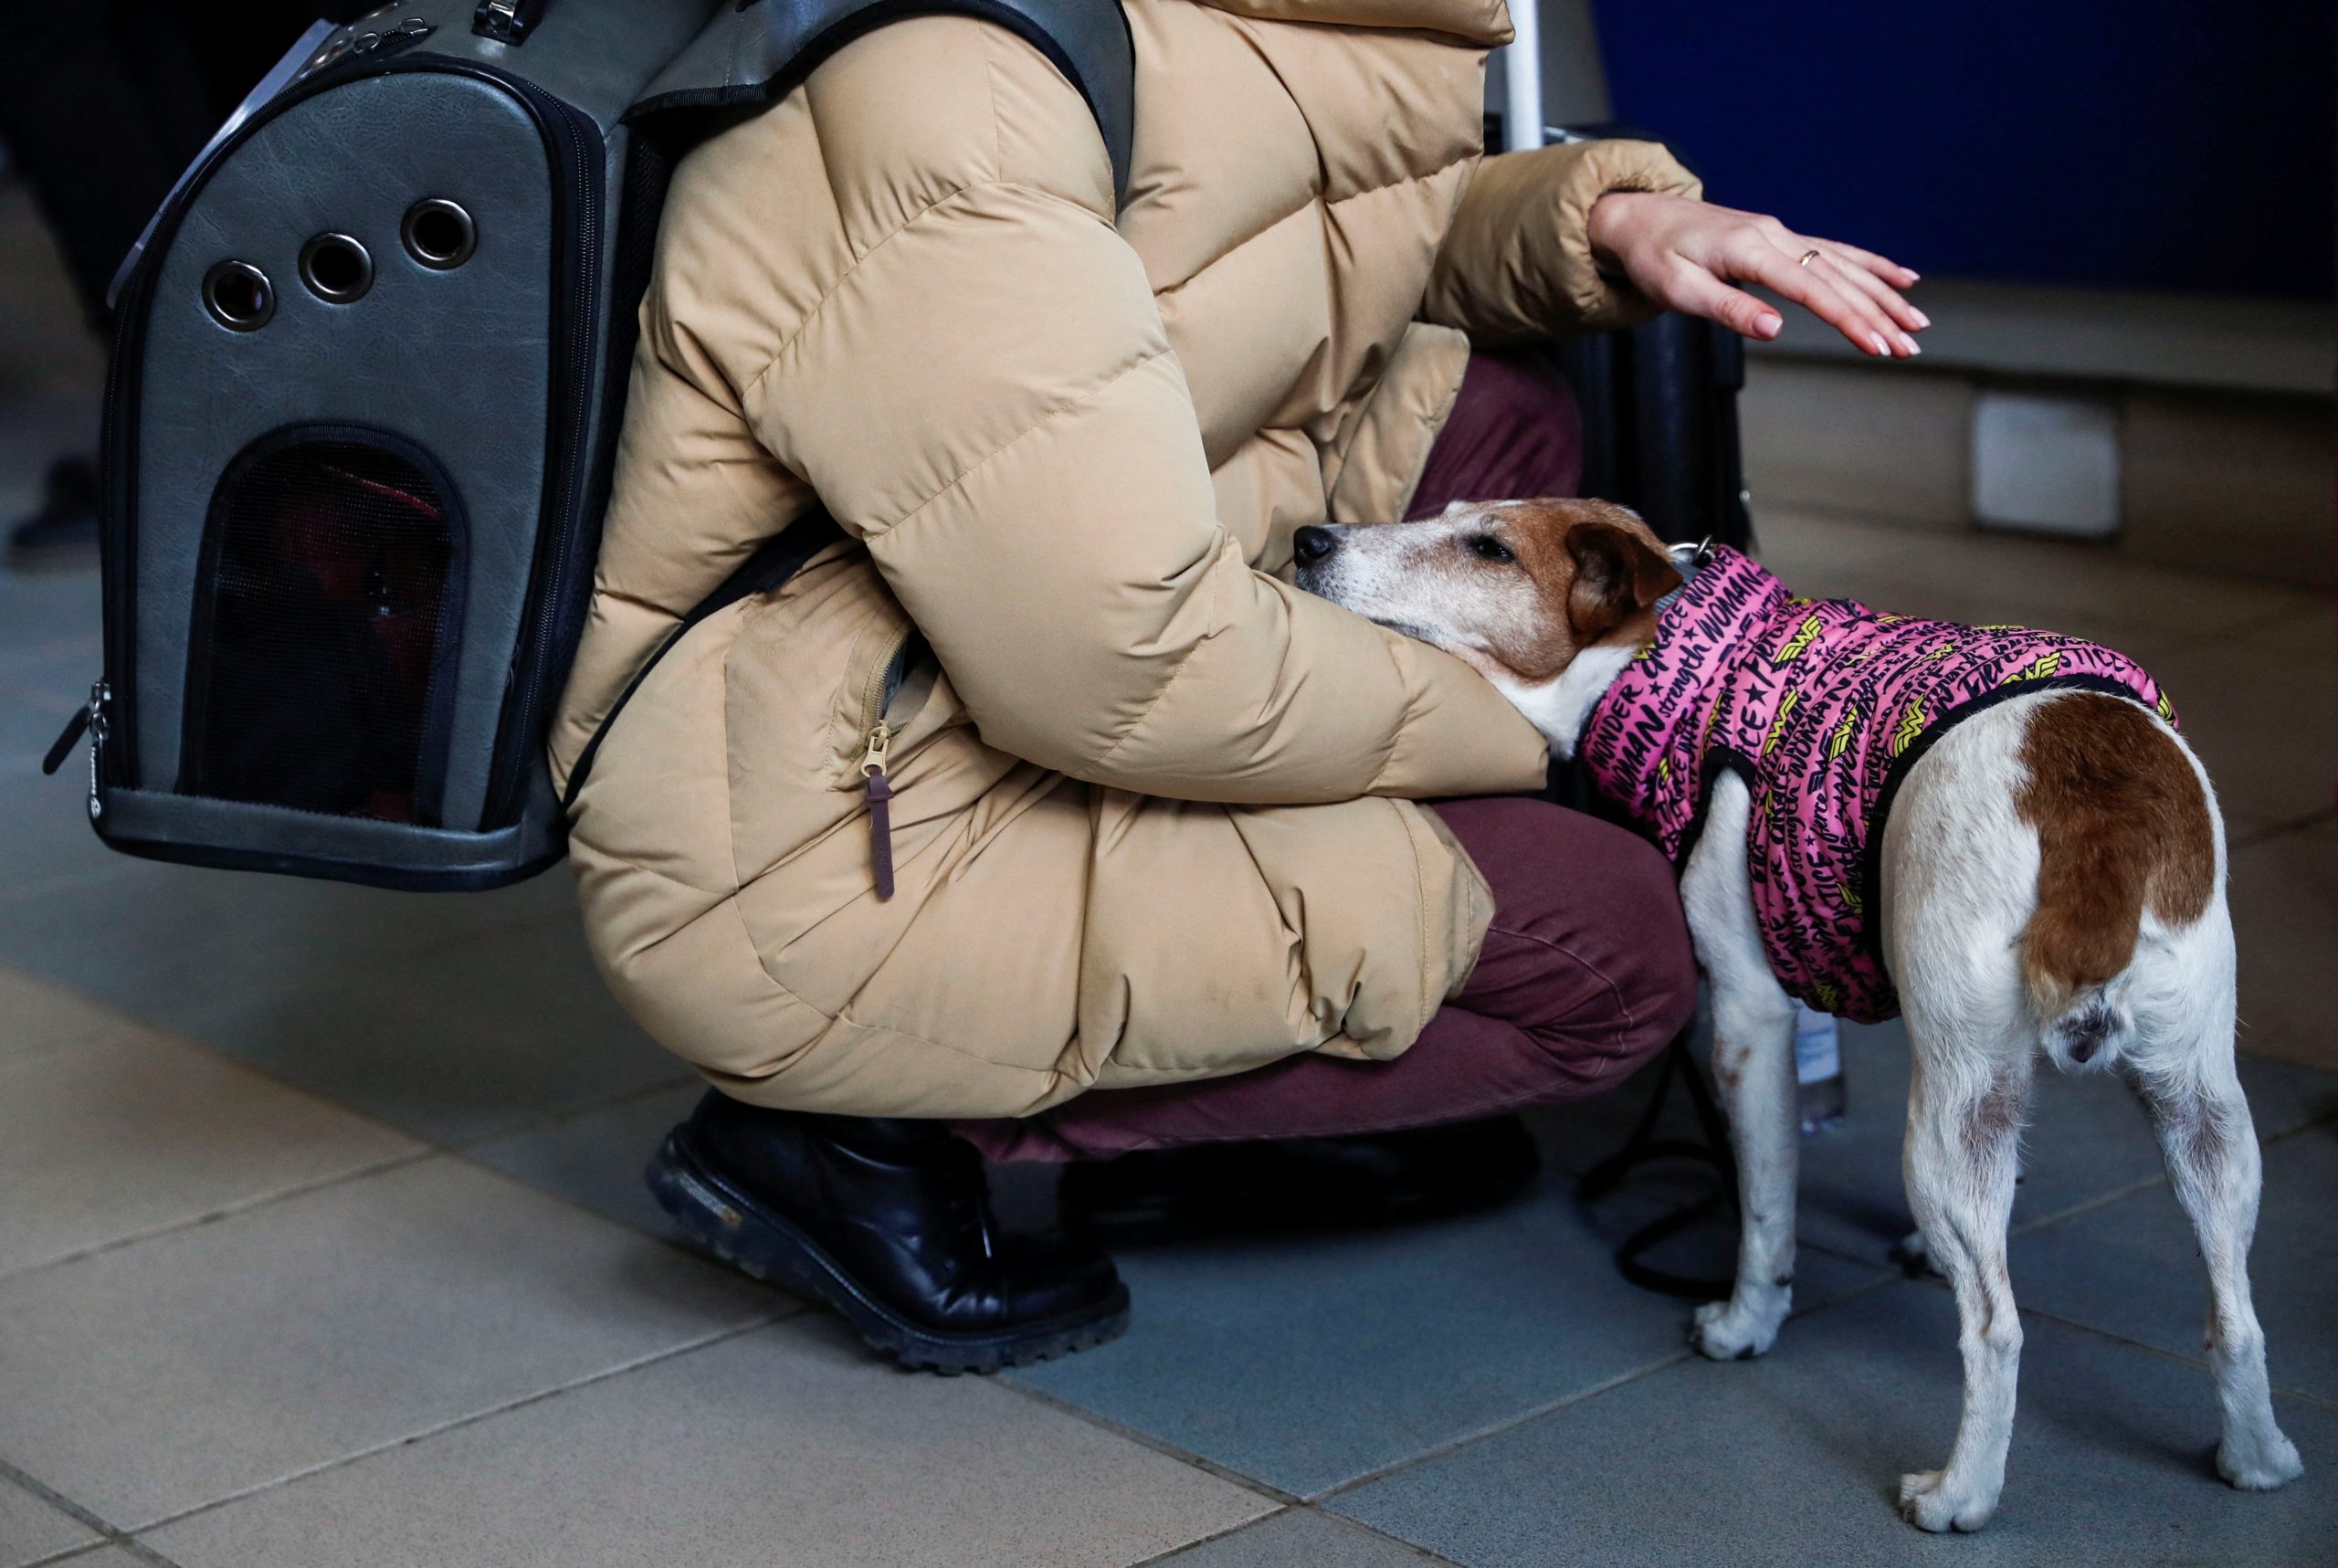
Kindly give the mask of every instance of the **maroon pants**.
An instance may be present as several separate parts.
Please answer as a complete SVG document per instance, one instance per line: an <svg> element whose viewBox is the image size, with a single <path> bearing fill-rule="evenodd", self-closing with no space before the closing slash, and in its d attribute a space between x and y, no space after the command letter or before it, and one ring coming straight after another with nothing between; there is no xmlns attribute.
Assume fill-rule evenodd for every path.
<svg viewBox="0 0 2338 1568"><path fill-rule="evenodd" d="M1145 1148L1237 1139L1354 1133L1452 1121L1586 1095L1619 1081L1662 1047L1686 1021L1695 1000L1690 947L1671 870L1656 850L1628 832L1535 799L1510 797L1448 801L1433 805L1490 882L1496 911L1478 963L1459 995L1436 1014L1412 1048L1389 1063L1363 1062L1308 1054L1234 1077L1174 1086L1094 1091L1032 1119L962 1124L958 1130L993 1160L1102 1159ZM1572 493L1580 473L1579 414L1564 384L1530 361L1473 357L1454 411L1424 468L1411 515L1431 515L1450 501Z"/></svg>

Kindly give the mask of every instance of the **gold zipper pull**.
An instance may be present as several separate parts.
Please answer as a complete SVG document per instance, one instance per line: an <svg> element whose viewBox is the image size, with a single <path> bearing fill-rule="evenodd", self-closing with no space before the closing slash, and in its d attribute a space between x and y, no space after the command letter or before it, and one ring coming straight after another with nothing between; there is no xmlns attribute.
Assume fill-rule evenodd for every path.
<svg viewBox="0 0 2338 1568"><path fill-rule="evenodd" d="M879 900L890 899L896 888L890 840L890 803L893 795L885 769L893 731L881 719L869 732L867 750L861 762L869 822L871 863L875 888Z"/></svg>

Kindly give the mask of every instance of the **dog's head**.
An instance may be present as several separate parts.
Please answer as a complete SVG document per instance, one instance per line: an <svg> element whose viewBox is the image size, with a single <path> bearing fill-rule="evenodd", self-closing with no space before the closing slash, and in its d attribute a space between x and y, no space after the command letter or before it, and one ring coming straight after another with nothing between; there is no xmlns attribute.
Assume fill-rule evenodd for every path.
<svg viewBox="0 0 2338 1568"><path fill-rule="evenodd" d="M1295 537L1298 585L1385 626L1448 651L1477 668L1546 729L1556 745L1573 742L1552 731L1542 711L1563 676L1593 648L1613 648L1627 655L1654 637L1655 605L1681 580L1662 543L1635 513L1613 503L1578 499L1453 504L1437 518L1403 524L1302 527Z"/></svg>

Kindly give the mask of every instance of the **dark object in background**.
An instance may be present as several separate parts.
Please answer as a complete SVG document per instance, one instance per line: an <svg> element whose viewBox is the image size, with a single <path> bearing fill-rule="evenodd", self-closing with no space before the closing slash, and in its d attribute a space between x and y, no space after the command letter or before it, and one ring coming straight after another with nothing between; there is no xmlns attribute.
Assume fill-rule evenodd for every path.
<svg viewBox="0 0 2338 1568"><path fill-rule="evenodd" d="M316 16L353 16L363 5L264 1L237 5L229 26L217 7L150 0L26 0L10 7L0 35L0 135L59 246L87 319L100 332L111 326L105 293L122 258L176 177L251 85ZM40 509L9 528L5 564L11 570L57 570L91 566L97 560L98 490L93 458L67 455L52 468Z"/></svg>
<svg viewBox="0 0 2338 1568"><path fill-rule="evenodd" d="M1552 352L1582 407L1584 464L1581 494L1628 504L1668 542L1711 542L1743 549L1752 544L1752 526L1740 452L1736 399L1744 384L1743 347L1732 331L1702 319L1670 312L1638 329L1559 342Z"/></svg>
<svg viewBox="0 0 2338 1568"><path fill-rule="evenodd" d="M1773 214L1802 232L1844 236L1936 275L2049 284L2329 298L2333 258L2332 61L2338 46L2338 9L2324 0L2265 0L2223 6L2185 0L1972 0L1958 5L1875 5L1871 0L1816 0L1759 8L1759 36L1748 38L1743 0L1600 0L1595 10L1616 115L1659 127L1699 152L1709 191L1732 206Z"/></svg>
<svg viewBox="0 0 2338 1568"><path fill-rule="evenodd" d="M20 572L72 570L96 566L98 560L99 480L93 459L84 457L68 457L54 461L46 476L42 500L37 510L15 523L8 531L5 563L8 569Z"/></svg>
<svg viewBox="0 0 2338 1568"><path fill-rule="evenodd" d="M1058 1189L1066 1228L1073 1234L1116 1245L1159 1245L1228 1236L1269 1237L1432 1221L1494 1207L1525 1195L1542 1168L1538 1148L1517 1116L1504 1115L1468 1122L1354 1136L1251 1141L1138 1152L1109 1161L1067 1164Z"/></svg>

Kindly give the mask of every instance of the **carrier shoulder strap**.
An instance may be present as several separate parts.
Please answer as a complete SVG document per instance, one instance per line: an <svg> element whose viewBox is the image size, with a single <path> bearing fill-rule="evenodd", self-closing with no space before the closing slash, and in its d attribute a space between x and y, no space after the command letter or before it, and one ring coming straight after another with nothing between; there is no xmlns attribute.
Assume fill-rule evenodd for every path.
<svg viewBox="0 0 2338 1568"><path fill-rule="evenodd" d="M1116 200L1124 198L1130 174L1134 110L1132 38L1120 0L736 0L721 7L694 39L644 89L626 118L632 122L690 109L711 110L774 101L795 87L823 59L851 40L891 21L924 15L966 15L1008 28L1042 52L1082 94L1101 133L1112 167Z"/></svg>

